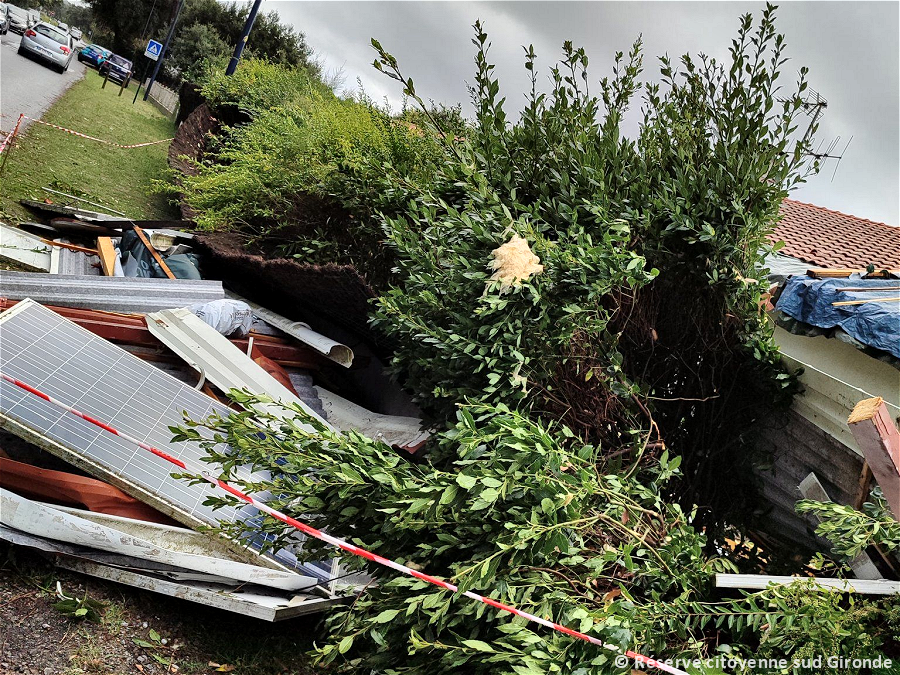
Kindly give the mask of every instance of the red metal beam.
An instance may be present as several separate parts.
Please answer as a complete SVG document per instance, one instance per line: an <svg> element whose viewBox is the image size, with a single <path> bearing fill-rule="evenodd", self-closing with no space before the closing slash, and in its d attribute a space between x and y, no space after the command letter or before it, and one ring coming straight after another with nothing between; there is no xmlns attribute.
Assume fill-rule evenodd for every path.
<svg viewBox="0 0 900 675"><path fill-rule="evenodd" d="M61 307L48 305L47 308L87 329L94 334L110 341L125 344L157 348L168 352L168 348L147 329L144 316L135 314L119 314L87 309ZM312 349L299 346L274 336L254 335L253 344L255 351L280 365L318 371L327 360ZM230 340L234 345L246 354L249 342L246 338ZM0 298L0 312L15 305L18 301Z"/></svg>

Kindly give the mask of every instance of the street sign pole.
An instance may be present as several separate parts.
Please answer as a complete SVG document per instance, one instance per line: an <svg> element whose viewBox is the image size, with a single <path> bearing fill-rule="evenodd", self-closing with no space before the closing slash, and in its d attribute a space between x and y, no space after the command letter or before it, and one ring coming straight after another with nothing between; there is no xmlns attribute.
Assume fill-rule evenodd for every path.
<svg viewBox="0 0 900 675"><path fill-rule="evenodd" d="M179 16L185 3L185 0L180 0L171 26L161 50L159 57L156 62L153 72L144 94L143 98L144 102L148 99L149 93L155 81L162 63L168 51L169 46L175 30Z"/></svg>
<svg viewBox="0 0 900 675"><path fill-rule="evenodd" d="M145 59L144 66L142 72L133 100L134 105L139 94L146 77L146 74L149 63L149 59Z"/></svg>

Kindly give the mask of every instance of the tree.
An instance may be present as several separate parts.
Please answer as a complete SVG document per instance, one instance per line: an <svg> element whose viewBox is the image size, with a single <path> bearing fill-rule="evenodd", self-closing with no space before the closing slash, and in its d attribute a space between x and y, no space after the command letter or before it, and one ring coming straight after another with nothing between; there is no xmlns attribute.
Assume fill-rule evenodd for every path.
<svg viewBox="0 0 900 675"><path fill-rule="evenodd" d="M216 29L204 23L197 22L186 25L180 32L178 39L173 42L170 56L166 63L167 67L171 68L183 79L187 81L195 81L203 74L203 69L216 60L225 59L229 48Z"/></svg>
<svg viewBox="0 0 900 675"><path fill-rule="evenodd" d="M232 3L220 3L215 0L186 0L171 47L171 54L178 54L176 67L170 70L173 81L180 81L188 72L190 79L199 75L202 61L219 56L227 57L239 37L250 8ZM159 38L167 33L178 4L176 0L138 0L134 2L122 0L88 0L96 23L109 34L108 46L118 53L128 56L142 52L148 38ZM269 12L258 15L248 43L248 49L253 55L290 66L303 67L315 70L311 51L302 33L281 23L276 12ZM195 39L200 39L202 44L191 44Z"/></svg>

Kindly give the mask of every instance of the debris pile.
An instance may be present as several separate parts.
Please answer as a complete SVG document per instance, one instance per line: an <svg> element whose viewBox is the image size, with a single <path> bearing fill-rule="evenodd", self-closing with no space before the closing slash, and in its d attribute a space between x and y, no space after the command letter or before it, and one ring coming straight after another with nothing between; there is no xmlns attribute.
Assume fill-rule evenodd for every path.
<svg viewBox="0 0 900 675"><path fill-rule="evenodd" d="M73 415L63 415L47 401L8 382L9 378L36 386L62 403L183 461L197 466L203 455L195 445L174 442L171 428L183 423L184 417L229 416L235 406L227 394L236 389L299 408L323 425L338 432L356 431L409 453L420 449L430 435L398 388L387 390L380 363L365 343L342 329L328 336L310 328L299 308L289 318L224 288L222 280L205 278L204 256L195 249L191 221L142 221L53 203L23 201L37 216L18 227L0 223L0 257L13 269L0 272L0 370L7 379L0 386L0 540L40 551L62 568L270 621L287 619L344 602L353 589L370 581L362 575L346 575L334 557L311 563L297 560L302 536L272 547L272 538L260 524L257 535L237 540L207 531L222 521L262 524L263 514L254 507L214 509L211 488L170 474L173 468L123 439ZM243 478L266 478L244 469Z"/></svg>

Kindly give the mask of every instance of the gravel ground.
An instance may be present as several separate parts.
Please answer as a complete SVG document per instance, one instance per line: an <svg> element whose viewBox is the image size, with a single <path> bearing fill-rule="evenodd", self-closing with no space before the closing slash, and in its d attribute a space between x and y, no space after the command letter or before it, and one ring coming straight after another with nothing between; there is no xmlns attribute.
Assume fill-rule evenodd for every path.
<svg viewBox="0 0 900 675"><path fill-rule="evenodd" d="M0 675L103 675L230 672L241 675L305 675L322 670L313 670L305 653L314 639L318 617L305 617L272 624L60 570L30 551L0 543ZM54 608L57 582L68 597L88 597L103 603L98 620L76 620Z"/></svg>

